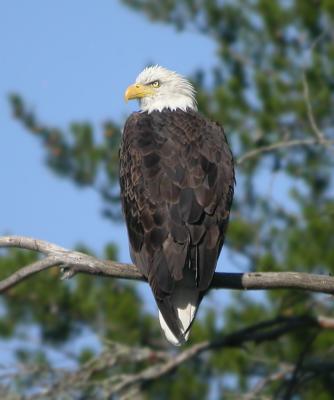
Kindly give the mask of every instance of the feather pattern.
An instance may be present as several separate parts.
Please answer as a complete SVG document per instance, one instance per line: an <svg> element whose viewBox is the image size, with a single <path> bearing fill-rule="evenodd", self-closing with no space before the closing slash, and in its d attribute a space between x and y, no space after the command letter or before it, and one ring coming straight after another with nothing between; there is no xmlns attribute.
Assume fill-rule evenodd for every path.
<svg viewBox="0 0 334 400"><path fill-rule="evenodd" d="M161 324L168 340L174 344L181 344L186 341L199 304L213 277L218 257L224 241L234 189L234 176L233 159L223 129L216 123L210 121L194 110L176 110L165 109L158 111L133 113L125 124L120 152L120 179L122 203L129 236L131 254L133 261L148 280L159 308Z"/></svg>

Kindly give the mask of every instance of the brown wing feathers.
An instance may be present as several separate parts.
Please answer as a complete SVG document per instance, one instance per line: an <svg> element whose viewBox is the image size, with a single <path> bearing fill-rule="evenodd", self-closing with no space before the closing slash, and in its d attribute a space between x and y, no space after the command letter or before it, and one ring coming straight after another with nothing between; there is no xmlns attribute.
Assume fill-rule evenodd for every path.
<svg viewBox="0 0 334 400"><path fill-rule="evenodd" d="M151 113L135 113L130 116L125 126L120 154L120 177L122 201L129 237L132 257L135 264L148 279L160 310L170 328L177 338L181 335L179 325L170 298L175 282L182 279L185 268L189 268L193 273L194 286L203 291L207 290L212 278L223 241L233 194L234 181L233 160L222 129L219 125L210 122L192 110L188 112L163 110L162 112L155 111Z"/></svg>

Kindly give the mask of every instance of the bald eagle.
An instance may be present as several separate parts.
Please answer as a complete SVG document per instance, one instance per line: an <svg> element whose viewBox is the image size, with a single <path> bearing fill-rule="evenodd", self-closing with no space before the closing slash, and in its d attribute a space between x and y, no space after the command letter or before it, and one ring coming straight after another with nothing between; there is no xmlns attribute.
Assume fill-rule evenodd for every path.
<svg viewBox="0 0 334 400"><path fill-rule="evenodd" d="M233 159L222 126L209 120L197 112L194 88L188 80L176 73L160 66L152 66L143 70L138 76L134 84L128 87L125 93L125 100L139 99L140 111L132 114L125 123L120 151L120 181L122 205L128 232L132 260L149 282L158 307L160 324L168 341L175 345L180 345L187 341L198 307L212 280L227 228L234 189L234 174Z"/></svg>

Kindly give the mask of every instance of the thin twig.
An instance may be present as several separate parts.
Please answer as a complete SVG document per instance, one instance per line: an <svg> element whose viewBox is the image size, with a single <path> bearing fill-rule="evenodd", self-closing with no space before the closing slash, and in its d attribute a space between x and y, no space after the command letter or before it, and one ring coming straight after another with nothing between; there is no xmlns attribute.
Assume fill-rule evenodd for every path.
<svg viewBox="0 0 334 400"><path fill-rule="evenodd" d="M48 257L37 261L27 266L21 268L16 272L8 277L0 281L0 293L4 292L14 286L18 283L37 273L59 264L60 264L56 257L50 256Z"/></svg>
<svg viewBox="0 0 334 400"><path fill-rule="evenodd" d="M318 329L317 331L313 332L306 342L305 342L302 350L300 353L297 361L292 372L291 379L290 377L289 381L284 384L285 388L285 393L283 397L283 400L287 400L291 399L292 395L297 383L299 374L300 374L305 358L307 354L310 350L312 344L317 337L319 333Z"/></svg>
<svg viewBox="0 0 334 400"><path fill-rule="evenodd" d="M278 381L284 379L286 375L291 373L293 371L294 367L293 365L285 364L281 366L279 370L272 373L260 380L251 391L244 395L241 399L244 400L259 400L259 396L260 392L264 390L267 385L272 382Z"/></svg>
<svg viewBox="0 0 334 400"><path fill-rule="evenodd" d="M252 158L256 157L263 153L268 153L279 149L295 147L312 146L317 144L321 144L327 147L334 145L334 140L329 140L323 139L319 140L319 138L313 139L312 137L307 139L298 139L286 140L269 145L256 148L246 153L241 156L236 160L236 164L239 165L245 161Z"/></svg>
<svg viewBox="0 0 334 400"><path fill-rule="evenodd" d="M323 143L326 142L324 133L319 129L316 122L311 104L308 82L307 81L305 72L304 71L302 75L303 91L304 97L307 110L307 115L313 132L318 140L319 143Z"/></svg>
<svg viewBox="0 0 334 400"><path fill-rule="evenodd" d="M271 144L271 145L264 146L253 149L241 156L236 160L236 164L239 165L245 161L249 159L257 157L261 154L271 152L279 149L295 147L304 146L311 146L319 144L328 147L334 145L334 140L327 139L324 133L318 126L316 121L311 103L310 97L309 86L307 80L305 70L302 74L303 94L307 111L307 116L313 133L315 137L314 139L309 138L305 139L297 139L285 140Z"/></svg>

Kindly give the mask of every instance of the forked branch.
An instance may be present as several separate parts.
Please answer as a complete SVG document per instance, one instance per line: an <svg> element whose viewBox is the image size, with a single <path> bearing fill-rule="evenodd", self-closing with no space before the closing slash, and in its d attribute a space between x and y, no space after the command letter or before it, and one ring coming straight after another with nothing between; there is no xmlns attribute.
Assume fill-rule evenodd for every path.
<svg viewBox="0 0 334 400"><path fill-rule="evenodd" d="M134 265L107 260L102 260L80 252L68 250L59 246L44 241L22 236L5 236L0 238L0 248L9 248L11 247L35 251L44 255L46 257L27 266L24 266L9 276L0 281L0 293L2 293L26 279L30 276L49 268L57 266L61 268L63 273L62 278L70 278L76 274L81 273L115 278L145 281L144 277ZM226 273L215 273L211 286L212 289L258 290L277 289L291 289L291 288L322 293L334 294L334 277L325 275L303 273L299 272L266 272L244 273Z"/></svg>

